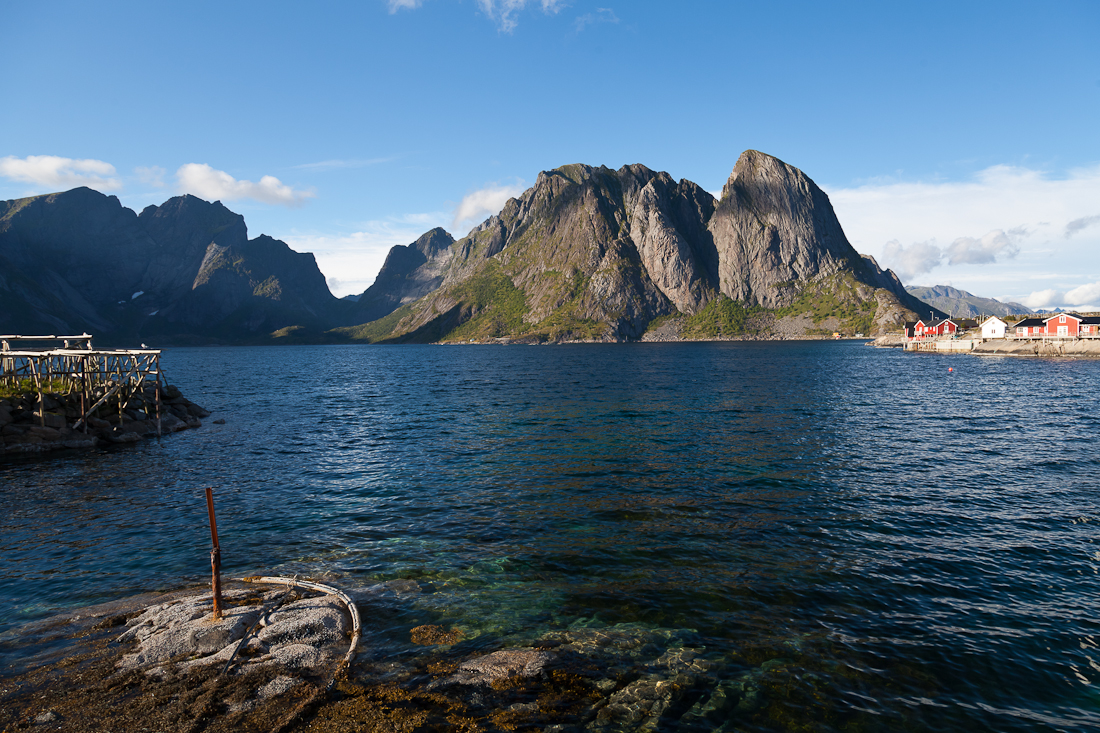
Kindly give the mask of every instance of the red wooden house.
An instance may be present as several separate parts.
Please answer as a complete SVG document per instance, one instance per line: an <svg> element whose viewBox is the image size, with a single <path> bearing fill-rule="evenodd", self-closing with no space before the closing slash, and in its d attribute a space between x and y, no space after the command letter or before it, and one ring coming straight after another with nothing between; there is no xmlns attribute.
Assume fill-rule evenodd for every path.
<svg viewBox="0 0 1100 733"><path fill-rule="evenodd" d="M1016 337L1037 338L1095 338L1100 336L1100 316L1083 316L1072 313L1063 313L1041 318L1028 318L1015 324L1012 328Z"/></svg>
<svg viewBox="0 0 1100 733"><path fill-rule="evenodd" d="M1065 313L1048 317L1044 319L1044 329L1043 336L1052 337L1050 336L1076 338L1079 333L1080 324L1083 319L1081 316L1070 313Z"/></svg>
<svg viewBox="0 0 1100 733"><path fill-rule="evenodd" d="M1100 334L1100 317L1094 316L1083 316L1071 313L1057 314L1044 319L1045 330L1043 335L1047 336L1076 338L1085 337L1095 337Z"/></svg>
<svg viewBox="0 0 1100 733"><path fill-rule="evenodd" d="M959 329L958 323L950 319L933 319L926 321L922 319L917 321L914 325L913 330L913 336L917 338L950 335L957 333Z"/></svg>
<svg viewBox="0 0 1100 733"><path fill-rule="evenodd" d="M1012 328L1016 337L1040 337L1045 331L1046 325L1043 319L1037 318L1027 318L1016 323Z"/></svg>

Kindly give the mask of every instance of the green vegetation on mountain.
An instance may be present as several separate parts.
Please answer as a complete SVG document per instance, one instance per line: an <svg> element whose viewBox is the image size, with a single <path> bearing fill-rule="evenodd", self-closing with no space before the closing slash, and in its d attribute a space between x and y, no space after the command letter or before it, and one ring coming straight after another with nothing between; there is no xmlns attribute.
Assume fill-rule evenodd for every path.
<svg viewBox="0 0 1100 733"><path fill-rule="evenodd" d="M344 327L328 330L326 334L337 340L345 339L356 342L377 343L389 338L397 327L401 320L410 315L412 311L411 305L404 305L381 319L356 326Z"/></svg>
<svg viewBox="0 0 1100 733"><path fill-rule="evenodd" d="M746 335L750 316L765 310L757 306L748 306L723 295L712 300L699 312L682 320L680 334L681 338L691 340L721 338Z"/></svg>
<svg viewBox="0 0 1100 733"><path fill-rule="evenodd" d="M499 264L490 261L482 271L458 285L450 294L459 301L461 307L470 313L469 319L443 336L440 341L464 341L472 339L482 341L521 333L527 329L523 318L529 311L523 292L516 287L508 276L502 272Z"/></svg>
<svg viewBox="0 0 1100 733"><path fill-rule="evenodd" d="M848 272L833 276L812 286L804 285L798 286L798 294L790 304L772 311L776 317L807 316L819 327L821 333L837 331L854 334L858 333L871 334L877 305L875 300L861 297L860 289L867 289ZM834 327L825 327L824 322L831 318L838 322Z"/></svg>

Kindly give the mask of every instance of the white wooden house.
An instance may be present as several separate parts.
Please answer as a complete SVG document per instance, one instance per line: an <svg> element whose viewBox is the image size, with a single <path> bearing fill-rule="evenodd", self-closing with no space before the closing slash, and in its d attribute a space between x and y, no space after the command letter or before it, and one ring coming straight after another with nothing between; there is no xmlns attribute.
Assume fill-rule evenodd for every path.
<svg viewBox="0 0 1100 733"><path fill-rule="evenodd" d="M1001 339L1005 337L1008 324L1004 321L996 316L992 316L981 324L981 334L983 339Z"/></svg>

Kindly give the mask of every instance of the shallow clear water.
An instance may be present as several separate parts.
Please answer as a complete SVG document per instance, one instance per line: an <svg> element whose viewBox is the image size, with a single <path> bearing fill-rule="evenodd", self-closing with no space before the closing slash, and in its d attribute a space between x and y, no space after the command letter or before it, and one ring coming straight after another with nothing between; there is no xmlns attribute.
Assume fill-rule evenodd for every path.
<svg viewBox="0 0 1100 733"><path fill-rule="evenodd" d="M168 377L192 400L216 412L202 428L117 450L0 465L0 631L66 608L205 579L210 545L202 488L214 486L225 569L231 573L300 573L352 586L411 577L425 590L404 611L371 619L377 650L408 655L408 628L421 622L460 627L472 651L521 644L555 631L610 627L663 635L667 646L697 649L713 666L702 686L752 678L768 710L744 718L741 729L1081 730L1100 726L1100 562L1096 395L1100 392L1100 362L902 354L850 342L480 347L320 347L171 349L162 358ZM707 725L667 719L668 729L709 729Z"/></svg>

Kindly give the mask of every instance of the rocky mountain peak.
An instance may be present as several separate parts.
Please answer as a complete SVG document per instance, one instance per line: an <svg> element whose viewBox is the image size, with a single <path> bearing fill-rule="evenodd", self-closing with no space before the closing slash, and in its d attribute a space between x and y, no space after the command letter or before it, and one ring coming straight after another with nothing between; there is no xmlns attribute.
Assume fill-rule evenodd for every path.
<svg viewBox="0 0 1100 733"><path fill-rule="evenodd" d="M732 299L772 307L786 306L791 296L781 284L796 281L807 281L833 274L845 268L856 268L866 263L848 242L826 194L804 173L772 156L750 150L741 155L723 191L723 196L709 225L719 253L721 290Z"/></svg>

